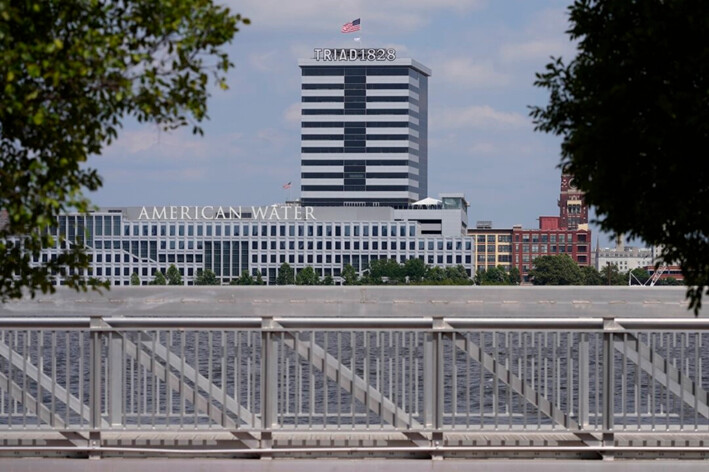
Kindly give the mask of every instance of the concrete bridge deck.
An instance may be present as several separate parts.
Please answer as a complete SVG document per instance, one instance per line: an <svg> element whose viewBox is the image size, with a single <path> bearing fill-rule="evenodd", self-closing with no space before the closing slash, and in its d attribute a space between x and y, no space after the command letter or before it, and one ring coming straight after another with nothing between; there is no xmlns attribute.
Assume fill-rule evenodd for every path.
<svg viewBox="0 0 709 472"><path fill-rule="evenodd" d="M51 295L38 294L34 299L12 300L0 305L0 317L21 316L208 316L348 317L352 316L375 317L443 316L450 317L514 317L537 318L570 317L695 318L689 309L684 287L596 286L513 286L327 286L269 286L166 287L111 287L109 291L80 293L64 288ZM705 301L700 317L708 313L709 299Z"/></svg>

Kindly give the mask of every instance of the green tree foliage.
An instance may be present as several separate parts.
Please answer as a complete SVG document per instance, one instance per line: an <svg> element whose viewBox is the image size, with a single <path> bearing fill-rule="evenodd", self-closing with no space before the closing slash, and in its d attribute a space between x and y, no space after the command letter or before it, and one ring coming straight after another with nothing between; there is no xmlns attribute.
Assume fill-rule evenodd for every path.
<svg viewBox="0 0 709 472"><path fill-rule="evenodd" d="M462 265L452 266L446 267L445 271L446 275L446 279L450 280L452 284L459 285L471 284L472 282L464 266Z"/></svg>
<svg viewBox="0 0 709 472"><path fill-rule="evenodd" d="M615 264L608 264L600 270L599 273L601 280L601 285L628 285L628 280L627 273L621 273L617 265Z"/></svg>
<svg viewBox="0 0 709 472"><path fill-rule="evenodd" d="M402 265L394 259L379 259L371 262L363 277L358 281L360 285L401 284L405 283L427 285L463 285L472 284L472 281L468 275L466 269L461 265L446 268L438 267L421 266L419 262L412 263L412 258ZM349 271L347 264L342 272L347 285L346 270ZM419 275L423 272L423 276Z"/></svg>
<svg viewBox="0 0 709 472"><path fill-rule="evenodd" d="M258 272L255 280L254 281L254 285L265 285L265 281L263 280L261 272Z"/></svg>
<svg viewBox="0 0 709 472"><path fill-rule="evenodd" d="M173 264L171 264L166 273L166 277L169 285L183 285L182 277L180 273L178 268Z"/></svg>
<svg viewBox="0 0 709 472"><path fill-rule="evenodd" d="M405 277L404 272L404 268L394 259L378 259L370 262L369 267L368 278L369 284L375 285L384 283L385 281L390 284L403 282Z"/></svg>
<svg viewBox="0 0 709 472"><path fill-rule="evenodd" d="M427 272L425 282L433 284L443 284L446 280L446 274L445 269L440 267L436 266L430 268Z"/></svg>
<svg viewBox="0 0 709 472"><path fill-rule="evenodd" d="M521 274L518 268L516 267L512 267L509 272L508 276L511 284L514 285L519 285L521 282Z"/></svg>
<svg viewBox="0 0 709 472"><path fill-rule="evenodd" d="M213 271L209 269L199 270L194 280L194 285L220 285L220 282L216 275Z"/></svg>
<svg viewBox="0 0 709 472"><path fill-rule="evenodd" d="M202 133L198 123L206 118L211 75L218 86L226 89L226 74L232 65L223 47L232 40L239 24L250 22L210 0L127 0L119 1L37 0L0 3L0 206L9 213L9 223L0 229L0 300L21 295L24 288L31 293L53 291L51 280L53 270L60 273L68 286L78 289L101 285L96 281L86 280L80 275L91 262L82 245L55 241L49 230L56 222L57 215L65 211L87 212L92 206L82 192L96 190L103 183L96 171L85 164L89 156L98 154L115 139L124 120L130 118L155 124L166 131L191 124L195 133ZM41 248L64 247L56 259L33 267L31 259L39 256Z"/></svg>
<svg viewBox="0 0 709 472"><path fill-rule="evenodd" d="M255 281L251 275L249 274L248 270L243 270L240 276L236 279L231 281L229 285L254 285Z"/></svg>
<svg viewBox="0 0 709 472"><path fill-rule="evenodd" d="M343 268L341 272L341 276L343 280L344 285L354 285L358 283L358 275L356 271L352 265L346 264Z"/></svg>
<svg viewBox="0 0 709 472"><path fill-rule="evenodd" d="M596 286L605 284L603 278L599 272L593 267L589 266L581 266L580 269L582 277L582 285L592 285Z"/></svg>
<svg viewBox="0 0 709 472"><path fill-rule="evenodd" d="M306 266L297 273L295 280L295 285L319 285L319 278L312 266Z"/></svg>
<svg viewBox="0 0 709 472"><path fill-rule="evenodd" d="M480 285L513 285L515 284L510 277L510 275L503 267L497 266L499 267L491 267L486 270L480 269L476 275L476 283Z"/></svg>
<svg viewBox="0 0 709 472"><path fill-rule="evenodd" d="M136 272L134 272L131 274L130 283L132 286L137 286L141 285L141 282L140 278Z"/></svg>
<svg viewBox="0 0 709 472"><path fill-rule="evenodd" d="M276 285L291 285L295 284L295 279L294 270L288 263L284 262L280 266L276 280Z"/></svg>
<svg viewBox="0 0 709 472"><path fill-rule="evenodd" d="M324 278L320 281L320 285L329 286L334 285L334 278L330 275L328 274L323 277Z"/></svg>
<svg viewBox="0 0 709 472"><path fill-rule="evenodd" d="M650 278L650 274L646 269L642 268L635 268L630 271L633 276L629 276L631 285L644 285Z"/></svg>
<svg viewBox="0 0 709 472"><path fill-rule="evenodd" d="M671 286L682 285L683 283L675 278L673 277L665 277L667 278L662 278L658 280L655 284L657 286Z"/></svg>
<svg viewBox="0 0 709 472"><path fill-rule="evenodd" d="M563 255L550 255L537 257L533 262L533 268L529 273L531 281L535 285L581 285L583 281L581 270L575 261L569 256L565 254Z"/></svg>
<svg viewBox="0 0 709 472"><path fill-rule="evenodd" d="M167 280L162 272L163 271L158 270L155 274L152 282L149 283L152 285L158 285L162 286L163 285L167 285Z"/></svg>
<svg viewBox="0 0 709 472"><path fill-rule="evenodd" d="M586 201L594 207L603 231L636 237L651 245L661 246L664 263L681 265L691 307L698 313L703 290L709 285L709 168L696 153L709 148L709 107L706 100L709 87L709 2L698 0L576 0L570 7L570 38L578 42L577 55L566 64L561 58L553 59L537 77L535 85L548 90L550 98L547 107L534 107L531 112L537 129L561 136L561 168L574 176L575 185L585 193Z"/></svg>
<svg viewBox="0 0 709 472"><path fill-rule="evenodd" d="M416 258L412 258L407 260L404 264L404 275L408 278L409 282L413 283L422 281L426 275L427 267L423 260Z"/></svg>

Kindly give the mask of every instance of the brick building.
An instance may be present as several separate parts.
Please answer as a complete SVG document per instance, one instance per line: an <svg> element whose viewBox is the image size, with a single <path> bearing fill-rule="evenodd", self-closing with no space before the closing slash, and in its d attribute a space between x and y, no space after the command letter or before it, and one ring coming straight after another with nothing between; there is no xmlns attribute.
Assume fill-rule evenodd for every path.
<svg viewBox="0 0 709 472"><path fill-rule="evenodd" d="M524 229L520 226L514 226L512 230L512 266L519 269L523 282L529 282L529 272L533 267L533 260L539 256L568 254L579 266L592 265L591 252L591 231L588 227L588 208L584 200L583 195L573 184L573 180L569 175L561 174L560 197L558 201L559 211L559 216L539 216L539 229Z"/></svg>

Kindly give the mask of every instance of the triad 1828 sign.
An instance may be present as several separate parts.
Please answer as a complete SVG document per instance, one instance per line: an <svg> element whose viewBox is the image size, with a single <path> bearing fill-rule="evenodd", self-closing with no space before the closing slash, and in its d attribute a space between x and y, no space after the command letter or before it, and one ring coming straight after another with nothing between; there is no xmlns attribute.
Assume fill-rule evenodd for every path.
<svg viewBox="0 0 709 472"><path fill-rule="evenodd" d="M331 49L323 48L314 48L314 59L317 61L394 61L396 58L396 50L391 48L335 48Z"/></svg>

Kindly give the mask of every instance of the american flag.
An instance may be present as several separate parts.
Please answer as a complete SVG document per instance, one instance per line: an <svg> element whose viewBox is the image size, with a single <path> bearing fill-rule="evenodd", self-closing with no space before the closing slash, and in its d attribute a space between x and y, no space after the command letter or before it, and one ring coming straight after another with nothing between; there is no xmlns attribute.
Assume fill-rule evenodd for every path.
<svg viewBox="0 0 709 472"><path fill-rule="evenodd" d="M360 30L360 18L354 20L353 21L342 26L341 32L346 33L355 32Z"/></svg>
<svg viewBox="0 0 709 472"><path fill-rule="evenodd" d="M285 184L281 187L284 189L290 189L291 187L291 182L289 182Z"/></svg>

